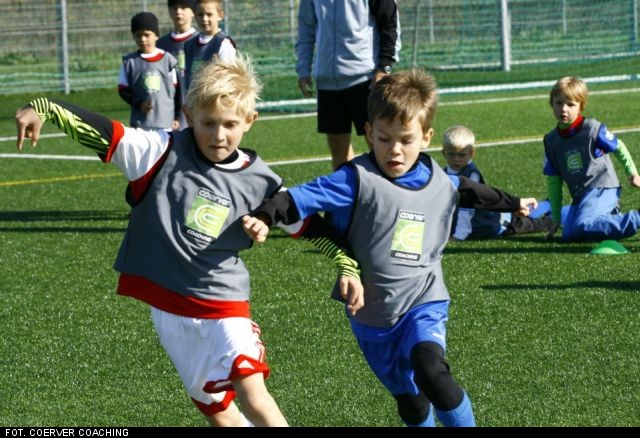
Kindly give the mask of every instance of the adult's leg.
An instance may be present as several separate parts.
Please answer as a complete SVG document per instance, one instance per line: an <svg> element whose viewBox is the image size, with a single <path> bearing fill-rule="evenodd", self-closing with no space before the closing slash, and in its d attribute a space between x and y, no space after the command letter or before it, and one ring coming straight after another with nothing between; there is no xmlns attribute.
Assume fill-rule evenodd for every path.
<svg viewBox="0 0 640 438"><path fill-rule="evenodd" d="M332 167L334 170L342 164L351 160L354 156L354 151L351 142L351 133L345 134L327 134L327 140L332 159Z"/></svg>

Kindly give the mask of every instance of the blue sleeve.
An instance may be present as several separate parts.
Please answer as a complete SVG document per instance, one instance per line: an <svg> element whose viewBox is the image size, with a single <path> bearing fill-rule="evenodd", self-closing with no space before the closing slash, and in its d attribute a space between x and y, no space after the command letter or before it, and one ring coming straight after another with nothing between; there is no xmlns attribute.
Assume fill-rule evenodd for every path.
<svg viewBox="0 0 640 438"><path fill-rule="evenodd" d="M319 177L309 182L289 189L289 193L295 203L300 219L305 218L319 212L332 212L332 224L340 235L344 235L351 215L356 193L356 171L351 165L344 165L331 174Z"/></svg>
<svg viewBox="0 0 640 438"><path fill-rule="evenodd" d="M616 136L606 128L605 124L601 124L596 140L594 147L594 156L598 157L603 155L603 154L615 152L618 147L618 140Z"/></svg>

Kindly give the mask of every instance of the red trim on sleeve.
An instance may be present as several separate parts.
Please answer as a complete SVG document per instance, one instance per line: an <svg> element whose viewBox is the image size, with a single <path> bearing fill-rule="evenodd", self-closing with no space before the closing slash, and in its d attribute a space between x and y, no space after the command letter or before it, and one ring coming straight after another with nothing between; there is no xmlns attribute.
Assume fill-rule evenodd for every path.
<svg viewBox="0 0 640 438"><path fill-rule="evenodd" d="M297 239L301 237L309 226L311 219L311 215L304 220L303 224L299 230L295 233L290 235L295 239Z"/></svg>
<svg viewBox="0 0 640 438"><path fill-rule="evenodd" d="M110 162L112 157L115 152L120 141L123 137L125 132L124 127L122 123L114 120L112 123L112 135L110 144L106 155L102 159L103 162L108 163Z"/></svg>
<svg viewBox="0 0 640 438"><path fill-rule="evenodd" d="M119 279L117 291L119 295L127 296L137 299L161 310L174 314L187 317L209 319L219 319L231 317L239 317L250 318L250 303L246 301L231 301L202 299L190 296L185 296L165 288L143 277L131 274L121 273Z"/></svg>
<svg viewBox="0 0 640 438"><path fill-rule="evenodd" d="M169 143L166 150L160 158L144 175L137 179L129 182L129 188L132 196L133 206L140 202L148 190L156 175L165 162L172 147L173 137L169 136Z"/></svg>

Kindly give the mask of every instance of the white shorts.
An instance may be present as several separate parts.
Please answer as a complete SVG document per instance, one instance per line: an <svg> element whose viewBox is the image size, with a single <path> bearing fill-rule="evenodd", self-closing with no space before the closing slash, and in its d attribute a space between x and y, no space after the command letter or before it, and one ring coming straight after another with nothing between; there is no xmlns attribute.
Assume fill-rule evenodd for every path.
<svg viewBox="0 0 640 438"><path fill-rule="evenodd" d="M173 314L151 307L152 320L160 341L174 365L188 393L198 408L207 416L225 410L235 397L231 380L256 373L263 373L265 380L270 372L265 360L265 350L260 338L260 330L257 324L247 318L235 317L220 319L202 319L185 317Z"/></svg>

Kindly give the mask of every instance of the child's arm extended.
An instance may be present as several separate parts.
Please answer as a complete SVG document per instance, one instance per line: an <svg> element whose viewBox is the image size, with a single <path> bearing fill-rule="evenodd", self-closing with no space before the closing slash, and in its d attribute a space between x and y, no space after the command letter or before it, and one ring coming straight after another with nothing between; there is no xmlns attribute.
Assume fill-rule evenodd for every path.
<svg viewBox="0 0 640 438"><path fill-rule="evenodd" d="M347 302L347 308L353 315L364 306L364 293L360 278L358 263L347 255L345 251L338 244L339 239L321 216L315 214L305 219L301 231L293 237L302 237L308 240L335 264L338 270L340 293ZM288 225L301 221L292 199L287 191L277 193L273 198L267 200L256 210L249 215L243 217L243 224L245 231L254 241L261 243L266 240L270 226L277 223Z"/></svg>
<svg viewBox="0 0 640 438"><path fill-rule="evenodd" d="M463 208L471 208L503 212L514 212L518 215L528 215L529 211L537 207L537 200L534 198L519 198L499 189L477 182L472 181L462 176L459 177L458 192L460 196L458 205Z"/></svg>
<svg viewBox="0 0 640 438"><path fill-rule="evenodd" d="M96 152L102 161L111 163L118 167L132 184L131 188L135 199L139 199L152 181L153 173L159 170L170 149L170 134L163 131L147 131L124 127L123 124L69 103L45 98L38 98L16 112L17 142L18 149L22 149L25 138L30 138L33 146L37 143L43 123L49 120L72 139Z"/></svg>
<svg viewBox="0 0 640 438"><path fill-rule="evenodd" d="M102 156L106 156L114 130L112 121L101 115L90 112L71 104L43 98L33 100L27 105L17 110L15 119L17 130L17 147L21 151L25 137L31 139L32 146L36 147L41 129L44 123L49 120L69 136L83 145L95 151Z"/></svg>
<svg viewBox="0 0 640 438"><path fill-rule="evenodd" d="M629 183L636 188L640 188L640 177L637 170L634 162L625 144L622 140L618 139L617 147L614 154L620 163L624 166L625 172L629 179Z"/></svg>

